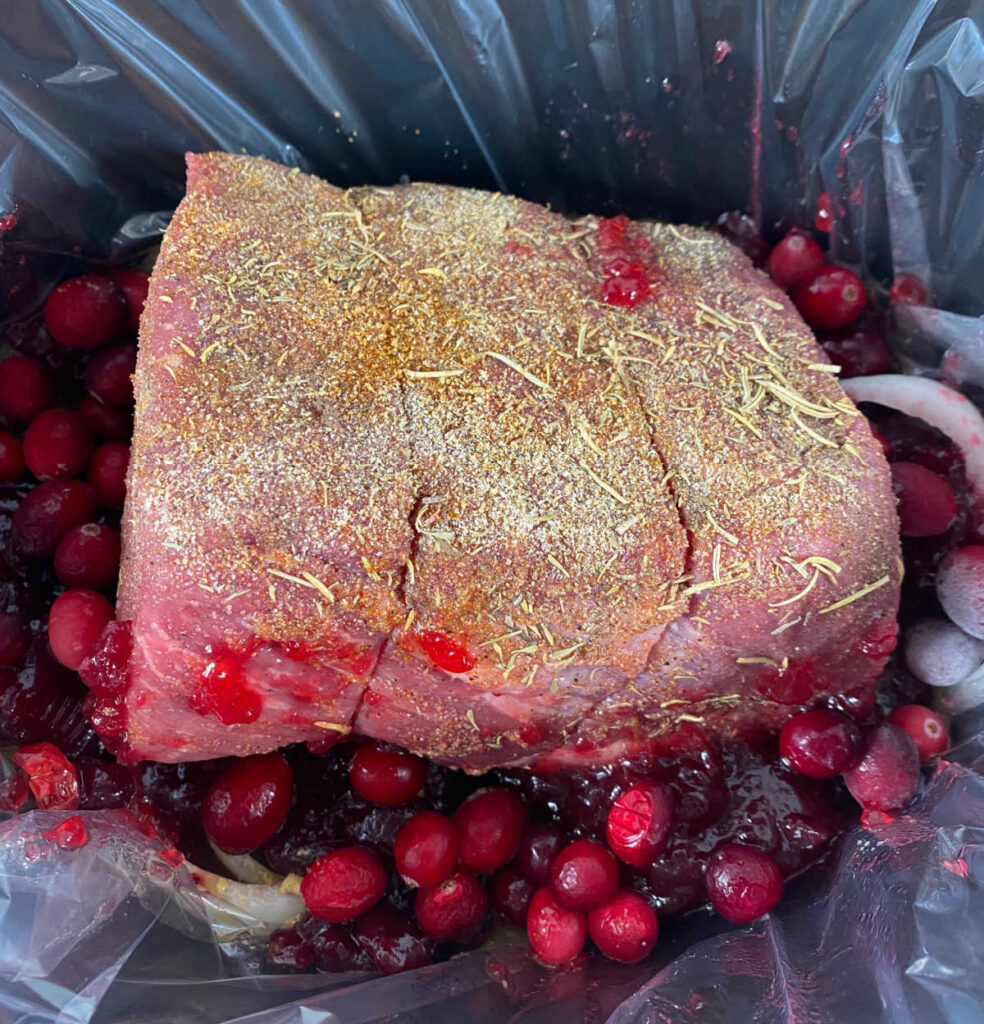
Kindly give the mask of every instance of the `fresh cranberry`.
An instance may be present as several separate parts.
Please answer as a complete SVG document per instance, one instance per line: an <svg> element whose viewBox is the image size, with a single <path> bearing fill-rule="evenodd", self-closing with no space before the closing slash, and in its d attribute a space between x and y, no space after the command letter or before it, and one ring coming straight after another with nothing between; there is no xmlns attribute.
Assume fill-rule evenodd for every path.
<svg viewBox="0 0 984 1024"><path fill-rule="evenodd" d="M859 277L847 268L832 266L826 266L819 269L796 286L794 293L795 304L806 322L812 327L829 330L845 326L861 314L867 303L867 297L863 283Z"/></svg>
<svg viewBox="0 0 984 1024"><path fill-rule="evenodd" d="M77 408L95 435L106 440L126 440L133 434L133 419L130 411L105 405L88 394L79 401Z"/></svg>
<svg viewBox="0 0 984 1024"><path fill-rule="evenodd" d="M139 269L123 268L116 268L109 273L109 277L121 290L126 298L128 306L128 313L126 325L127 331L135 336L138 331L140 318L144 307L149 285L149 275Z"/></svg>
<svg viewBox="0 0 984 1024"><path fill-rule="evenodd" d="M817 708L792 716L782 727L779 740L779 751L799 773L812 778L828 778L836 776L857 763L863 754L864 746L860 730L855 722L845 714L829 708Z"/></svg>
<svg viewBox="0 0 984 1024"><path fill-rule="evenodd" d="M416 918L424 934L437 941L465 942L474 936L482 922L487 906L486 894L476 877L469 872L458 870L438 885L419 889L416 895L414 906Z"/></svg>
<svg viewBox="0 0 984 1024"><path fill-rule="evenodd" d="M949 552L940 563L936 578L937 595L946 614L957 626L978 639L984 639L984 545L968 545Z"/></svg>
<svg viewBox="0 0 984 1024"><path fill-rule="evenodd" d="M831 230L832 224L831 203L827 192L824 192L819 195L817 200L814 221L816 229L828 234Z"/></svg>
<svg viewBox="0 0 984 1024"><path fill-rule="evenodd" d="M823 251L815 241L801 231L793 229L771 251L768 261L768 271L771 278L781 287L787 290L792 288L811 275L823 265L824 261Z"/></svg>
<svg viewBox="0 0 984 1024"><path fill-rule="evenodd" d="M109 278L92 275L83 275L65 281L56 287L48 297L45 307L45 324L49 333L54 340L67 348L78 349L94 348L111 342L122 332L129 319L129 306L124 292Z"/></svg>
<svg viewBox="0 0 984 1024"><path fill-rule="evenodd" d="M354 755L349 771L350 780L353 788L358 794L374 803L384 805L395 805L405 802L418 793L424 784L425 766L422 760L406 751L389 747L370 741L360 746Z"/></svg>
<svg viewBox="0 0 984 1024"><path fill-rule="evenodd" d="M304 951L309 965L320 971L334 973L372 969L372 962L369 956L342 925L321 921L315 918L309 918L300 928L304 943Z"/></svg>
<svg viewBox="0 0 984 1024"><path fill-rule="evenodd" d="M418 634L418 642L424 652L436 667L451 674L462 674L470 671L475 667L476 659L461 643L442 633L432 630L425 630Z"/></svg>
<svg viewBox="0 0 984 1024"><path fill-rule="evenodd" d="M618 888L619 880L618 865L611 853L602 843L589 839L578 839L562 849L555 859L551 868L550 885L559 903L570 910L587 911L604 903L613 897Z"/></svg>
<svg viewBox="0 0 984 1024"><path fill-rule="evenodd" d="M612 960L623 963L636 963L647 957L655 945L658 935L658 917L644 898L631 891L621 890L607 903L590 911L588 915L588 930L591 938L602 954Z"/></svg>
<svg viewBox="0 0 984 1024"><path fill-rule="evenodd" d="M705 883L709 900L716 911L729 921L738 924L745 924L770 912L780 900L783 886L781 874L771 858L757 849L735 843L727 843L717 848L709 857L705 871Z"/></svg>
<svg viewBox="0 0 984 1024"><path fill-rule="evenodd" d="M77 761L80 791L79 808L85 810L114 809L124 807L133 797L135 789L134 779L129 770L121 765L92 758L82 758Z"/></svg>
<svg viewBox="0 0 984 1024"><path fill-rule="evenodd" d="M266 950L266 960L271 964L296 970L303 970L311 966L311 953L305 946L305 941L296 928L275 930L268 940Z"/></svg>
<svg viewBox="0 0 984 1024"><path fill-rule="evenodd" d="M18 663L27 651L31 641L31 632L29 622L25 616L16 612L0 613L0 666L12 666Z"/></svg>
<svg viewBox="0 0 984 1024"><path fill-rule="evenodd" d="M60 663L75 671L95 645L107 623L113 619L114 608L104 595L92 590L80 588L66 591L55 600L49 613L48 624L49 642L52 652Z"/></svg>
<svg viewBox="0 0 984 1024"><path fill-rule="evenodd" d="M121 441L107 441L96 449L89 463L88 480L94 491L100 505L113 509L121 509L124 505L126 490L126 478L130 453L129 445Z"/></svg>
<svg viewBox="0 0 984 1024"><path fill-rule="evenodd" d="M422 935L416 922L405 917L389 905L381 904L368 911L355 922L354 931L357 942L371 957L377 969L384 975L391 975L425 966L431 962L433 957L433 942Z"/></svg>
<svg viewBox="0 0 984 1024"><path fill-rule="evenodd" d="M919 755L915 744L909 734L891 724L883 723L870 731L866 738L866 752L858 765L844 773L844 780L851 795L867 810L890 812L905 808L915 795L919 781Z"/></svg>
<svg viewBox="0 0 984 1024"><path fill-rule="evenodd" d="M128 407L133 401L132 375L135 371L137 352L136 346L130 343L123 343L101 350L90 357L85 368L84 377L85 386L93 397L108 406Z"/></svg>
<svg viewBox="0 0 984 1024"><path fill-rule="evenodd" d="M943 477L916 463L900 461L891 464L892 487L898 502L898 513L900 521L900 531L903 536L918 537L936 536L947 531L957 516L957 502L951 487Z"/></svg>
<svg viewBox="0 0 984 1024"><path fill-rule="evenodd" d="M287 761L277 753L250 756L237 760L213 782L202 805L201 820L205 832L220 849L233 854L248 853L269 841L285 822L293 796L293 773Z"/></svg>
<svg viewBox="0 0 984 1024"><path fill-rule="evenodd" d="M60 581L67 587L84 587L100 590L115 585L119 569L120 553L120 536L117 530L105 524L89 523L70 528L59 541L54 557L55 571Z"/></svg>
<svg viewBox="0 0 984 1024"><path fill-rule="evenodd" d="M820 342L832 363L841 367L840 375L841 379L887 373L890 369L890 360L888 347L883 336L871 330L860 327L848 328L823 337Z"/></svg>
<svg viewBox="0 0 984 1024"><path fill-rule="evenodd" d="M93 520L96 510L95 493L89 485L77 480L52 480L35 487L22 500L11 516L11 546L21 554L38 557L52 556L61 537L72 526Z"/></svg>
<svg viewBox="0 0 984 1024"><path fill-rule="evenodd" d="M489 899L493 910L507 922L516 926L521 926L525 924L531 898L535 890L535 886L527 880L521 867L517 862L512 862L499 869L492 878L489 884Z"/></svg>
<svg viewBox="0 0 984 1024"><path fill-rule="evenodd" d="M550 888L544 887L536 891L531 899L527 920L527 931L531 952L538 961L547 965L558 966L570 963L583 949L587 936L587 922L585 913L564 908L559 904Z"/></svg>
<svg viewBox="0 0 984 1024"><path fill-rule="evenodd" d="M921 762L926 763L945 751L950 745L948 730L944 719L936 712L922 705L911 704L898 707L889 714L887 721L907 733L914 742Z"/></svg>
<svg viewBox="0 0 984 1024"><path fill-rule="evenodd" d="M86 845L89 837L82 818L78 815L72 815L50 829L42 830L42 836L60 848L66 850L74 850Z"/></svg>
<svg viewBox="0 0 984 1024"><path fill-rule="evenodd" d="M15 427L25 426L51 405L53 400L53 389L49 374L42 364L24 355L12 355L0 362L0 415Z"/></svg>
<svg viewBox="0 0 984 1024"><path fill-rule="evenodd" d="M926 286L917 278L909 274L900 274L895 276L890 289L890 302L894 305L902 305L921 306L926 305L928 298L928 292Z"/></svg>
<svg viewBox="0 0 984 1024"><path fill-rule="evenodd" d="M738 211L731 211L720 215L716 223L716 230L745 253L757 268L765 264L770 250L768 244L761 235L755 223L748 215Z"/></svg>
<svg viewBox="0 0 984 1024"><path fill-rule="evenodd" d="M491 873L510 860L517 852L526 821L526 811L524 805L512 791L502 788L489 788L474 793L455 812L453 820L459 839L459 853L462 865L469 870L479 873Z"/></svg>
<svg viewBox="0 0 984 1024"><path fill-rule="evenodd" d="M385 869L377 856L368 849L353 846L331 851L314 862L305 874L300 887L300 893L308 909L315 917L332 922L344 922L359 916L377 903L385 892L387 878Z"/></svg>
<svg viewBox="0 0 984 1024"><path fill-rule="evenodd" d="M43 411L31 422L24 436L23 449L25 463L38 480L76 476L84 469L93 450L93 439L86 420L76 411L56 408Z"/></svg>
<svg viewBox="0 0 984 1024"><path fill-rule="evenodd" d="M528 827L522 838L518 853L518 860L525 876L531 884L537 887L545 885L549 882L551 867L554 859L567 840L563 832L557 827L544 824L533 824Z"/></svg>
<svg viewBox="0 0 984 1024"><path fill-rule="evenodd" d="M22 478L26 465L21 442L13 435L4 431L0 431L0 484L16 483Z"/></svg>
<svg viewBox="0 0 984 1024"><path fill-rule="evenodd" d="M642 782L623 792L615 801L608 816L606 834L609 847L624 862L637 867L647 866L660 854L667 845L673 825L675 801L671 790L664 786L651 782Z"/></svg>
<svg viewBox="0 0 984 1024"><path fill-rule="evenodd" d="M18 748L12 759L14 766L24 772L38 807L43 810L76 810L79 804L79 781L76 769L57 746L49 742L40 742Z"/></svg>
<svg viewBox="0 0 984 1024"><path fill-rule="evenodd" d="M397 834L393 849L397 870L404 879L417 886L434 886L443 881L453 872L458 858L458 839L453 825L446 817L435 811L426 810L417 814L404 825Z"/></svg>

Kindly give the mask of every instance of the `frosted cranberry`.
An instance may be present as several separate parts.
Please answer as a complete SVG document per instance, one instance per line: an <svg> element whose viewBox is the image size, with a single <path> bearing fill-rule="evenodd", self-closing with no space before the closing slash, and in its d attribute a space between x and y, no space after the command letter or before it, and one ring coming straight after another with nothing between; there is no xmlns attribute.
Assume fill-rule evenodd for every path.
<svg viewBox="0 0 984 1024"><path fill-rule="evenodd" d="M31 634L29 623L24 615L14 612L0 613L0 666L12 666L19 662L30 646Z"/></svg>
<svg viewBox="0 0 984 1024"><path fill-rule="evenodd" d="M518 926L524 925L535 886L528 881L518 863L513 862L498 870L489 882L489 900L493 910L508 923Z"/></svg>
<svg viewBox="0 0 984 1024"><path fill-rule="evenodd" d="M120 536L117 530L105 524L89 523L70 528L59 541L54 558L55 571L60 581L67 587L86 587L94 589L104 589L114 585L118 576L120 556Z"/></svg>
<svg viewBox="0 0 984 1024"><path fill-rule="evenodd" d="M916 792L919 780L919 755L915 744L908 734L894 725L883 723L870 731L866 738L866 751L860 762L853 768L844 773L844 780L851 795L864 809L886 812L900 810L910 803Z"/></svg>
<svg viewBox="0 0 984 1024"><path fill-rule="evenodd" d="M86 845L89 837L82 818L76 814L67 818L57 825L50 829L42 830L42 836L60 848L66 850L74 850Z"/></svg>
<svg viewBox="0 0 984 1024"><path fill-rule="evenodd" d="M385 869L377 856L367 848L351 846L332 851L320 857L308 869L301 883L300 893L310 913L321 919L337 923L351 920L366 911L379 901L385 892L387 877Z"/></svg>
<svg viewBox="0 0 984 1024"><path fill-rule="evenodd" d="M37 486L25 496L11 516L11 546L22 555L45 557L53 555L59 539L72 526L92 520L96 511L95 493L89 485L77 480L52 480Z"/></svg>
<svg viewBox="0 0 984 1024"><path fill-rule="evenodd" d="M928 292L926 286L917 278L909 274L899 274L894 278L890 290L890 302L895 305L904 305L921 306L926 304L928 299Z"/></svg>
<svg viewBox="0 0 984 1024"><path fill-rule="evenodd" d="M395 805L405 802L418 793L424 784L425 766L422 760L406 751L392 748L373 742L367 742L360 746L354 755L349 771L350 780L353 788L358 794L374 803L384 805Z"/></svg>
<svg viewBox="0 0 984 1024"><path fill-rule="evenodd" d="M295 928L274 931L267 942L266 953L266 960L271 964L296 970L304 970L311 965L311 954L305 947L303 938Z"/></svg>
<svg viewBox="0 0 984 1024"><path fill-rule="evenodd" d="M135 787L133 777L127 768L119 764L88 758L82 758L77 761L80 791L79 808L85 810L114 809L124 807L133 798Z"/></svg>
<svg viewBox="0 0 984 1024"><path fill-rule="evenodd" d="M75 671L96 644L105 626L114 618L113 606L104 595L92 590L82 588L65 591L55 600L49 613L48 624L49 642L52 652L60 663Z"/></svg>
<svg viewBox="0 0 984 1024"><path fill-rule="evenodd" d="M867 303L867 297L863 283L859 277L847 268L827 266L822 267L796 286L794 293L794 301L802 316L810 326L828 330L843 327L860 315Z"/></svg>
<svg viewBox="0 0 984 1024"><path fill-rule="evenodd" d="M946 614L956 625L975 638L984 639L984 545L969 545L954 550L947 554L940 564L936 579L937 595Z"/></svg>
<svg viewBox="0 0 984 1024"><path fill-rule="evenodd" d="M390 906L384 904L372 908L355 922L354 931L357 942L370 956L376 968L384 975L391 975L425 966L433 960L433 941L423 936L416 922L405 917Z"/></svg>
<svg viewBox="0 0 984 1024"><path fill-rule="evenodd" d="M474 936L482 922L487 906L486 894L476 877L469 872L459 870L436 886L419 889L415 898L414 909L417 920L424 934L437 941L465 942Z"/></svg>
<svg viewBox="0 0 984 1024"><path fill-rule="evenodd" d="M727 920L737 924L745 924L770 912L780 900L783 884L781 875L775 863L769 856L754 848L735 843L727 843L717 848L710 856L705 869L705 884L709 900L716 911Z"/></svg>
<svg viewBox="0 0 984 1024"><path fill-rule="evenodd" d="M957 515L957 504L952 489L944 478L921 465L911 462L895 462L890 465L893 490L898 501L897 509L900 521L900 531L903 536L919 537L934 536L947 532Z"/></svg>
<svg viewBox="0 0 984 1024"><path fill-rule="evenodd" d="M427 810L417 814L401 828L397 834L393 849L397 870L404 879L418 886L431 886L439 884L453 872L458 858L458 839L453 825L446 817L435 811Z"/></svg>
<svg viewBox="0 0 984 1024"><path fill-rule="evenodd" d="M135 335L138 331L140 317L144 307L149 285L149 275L139 269L123 268L117 268L110 272L109 277L121 290L127 299L128 311L126 326L128 332Z"/></svg>
<svg viewBox="0 0 984 1024"><path fill-rule="evenodd" d="M38 480L76 476L85 468L93 449L93 439L87 423L78 412L67 409L50 409L41 413L31 422L24 436L23 449L25 463Z"/></svg>
<svg viewBox="0 0 984 1024"><path fill-rule="evenodd" d="M614 802L608 816L606 831L607 844L620 860L637 867L643 867L651 863L666 847L673 826L675 801L671 790L664 786L651 782L642 782L623 792Z"/></svg>
<svg viewBox="0 0 984 1024"><path fill-rule="evenodd" d="M108 406L128 406L133 400L133 386L131 378L136 366L137 349L135 345L127 343L112 346L93 354L88 360L84 374L85 386L93 397Z"/></svg>
<svg viewBox="0 0 984 1024"><path fill-rule="evenodd" d="M322 972L339 973L356 970L369 970L373 967L371 959L342 925L320 921L310 917L301 927L304 943L304 952L309 965Z"/></svg>
<svg viewBox="0 0 984 1024"><path fill-rule="evenodd" d="M838 711L827 708L818 708L795 715L786 721L780 733L779 751L799 773L812 778L828 778L838 775L858 762L863 754L864 746L860 729L850 717Z"/></svg>
<svg viewBox="0 0 984 1024"><path fill-rule="evenodd" d="M96 449L89 463L88 480L94 491L99 504L107 508L120 509L124 506L126 491L126 478L130 452L129 445L121 441L108 441Z"/></svg>
<svg viewBox="0 0 984 1024"><path fill-rule="evenodd" d="M475 667L476 659L462 644L445 634L431 630L425 630L418 634L418 641L422 649L436 667L451 674L459 674L469 672Z"/></svg>
<svg viewBox="0 0 984 1024"><path fill-rule="evenodd" d="M0 431L0 484L17 483L22 477L26 466L21 442L13 435L4 431Z"/></svg>
<svg viewBox="0 0 984 1024"><path fill-rule="evenodd" d="M647 957L655 945L658 935L658 922L656 914L644 898L631 891L621 889L611 901L591 911L588 915L588 929L591 938L602 954L612 960L623 963L636 963Z"/></svg>
<svg viewBox="0 0 984 1024"><path fill-rule="evenodd" d="M79 402L77 408L95 435L106 440L126 440L133 434L133 417L129 411L105 405L87 394Z"/></svg>
<svg viewBox="0 0 984 1024"><path fill-rule="evenodd" d="M527 829L522 838L518 853L518 860L525 876L533 885L539 887L548 883L552 864L557 854L568 840L561 830L554 826L542 824L534 824Z"/></svg>
<svg viewBox="0 0 984 1024"><path fill-rule="evenodd" d="M883 337L874 331L857 327L848 328L822 338L820 342L832 363L841 367L840 375L841 379L887 373L890 369L890 360L888 347Z"/></svg>
<svg viewBox="0 0 984 1024"><path fill-rule="evenodd" d="M617 862L608 849L600 842L589 839L578 839L566 846L556 857L551 868L550 885L559 903L567 909L585 911L601 905L613 897L618 888L619 874Z"/></svg>
<svg viewBox="0 0 984 1024"><path fill-rule="evenodd" d="M832 224L831 203L827 192L823 192L818 196L814 221L816 229L828 234L831 230Z"/></svg>
<svg viewBox="0 0 984 1024"><path fill-rule="evenodd" d="M768 261L768 271L771 278L781 287L788 290L801 282L822 266L824 261L823 251L817 243L802 232L794 229L787 234L771 251Z"/></svg>
<svg viewBox="0 0 984 1024"><path fill-rule="evenodd" d="M79 781L76 769L57 746L49 742L40 742L18 748L12 758L14 766L24 772L38 807L43 810L76 810L79 804Z"/></svg>
<svg viewBox="0 0 984 1024"><path fill-rule="evenodd" d="M50 377L43 365L35 360L23 355L12 355L0 362L0 415L14 426L24 426L49 407L53 400L53 390Z"/></svg>
<svg viewBox="0 0 984 1024"><path fill-rule="evenodd" d="M920 759L924 764L948 749L950 741L946 724L941 715L926 707L916 704L911 704L898 707L889 714L887 721L907 733L915 744Z"/></svg>
<svg viewBox="0 0 984 1024"><path fill-rule="evenodd" d="M201 810L201 822L206 833L220 849L233 854L248 853L270 840L286 821L293 794L293 773L287 761L276 752L238 759L213 782L206 795Z"/></svg>
<svg viewBox="0 0 984 1024"><path fill-rule="evenodd" d="M536 891L531 900L527 920L527 933L532 954L539 961L547 965L558 966L570 963L583 949L587 936L587 922L585 913L564 908L559 904L550 888L544 887Z"/></svg>
<svg viewBox="0 0 984 1024"><path fill-rule="evenodd" d="M92 275L84 275L61 282L49 295L45 307L45 324L49 333L54 340L67 348L78 349L94 348L111 342L122 332L129 319L129 307L124 292L109 278Z"/></svg>
<svg viewBox="0 0 984 1024"><path fill-rule="evenodd" d="M738 211L731 211L720 215L716 223L716 230L745 253L753 262L755 266L760 267L764 265L769 254L770 247L760 233L755 223L748 215Z"/></svg>
<svg viewBox="0 0 984 1024"><path fill-rule="evenodd" d="M514 857L518 849L526 821L526 810L519 798L510 790L502 788L490 788L473 793L454 814L453 821L459 840L459 854L462 865L469 870L480 873L491 873Z"/></svg>

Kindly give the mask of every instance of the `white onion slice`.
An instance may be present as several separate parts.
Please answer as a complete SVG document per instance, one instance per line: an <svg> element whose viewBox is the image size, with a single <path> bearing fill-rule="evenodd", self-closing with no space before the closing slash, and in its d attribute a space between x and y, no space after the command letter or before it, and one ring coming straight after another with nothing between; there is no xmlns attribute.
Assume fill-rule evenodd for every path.
<svg viewBox="0 0 984 1024"><path fill-rule="evenodd" d="M259 922L265 929L270 931L290 926L306 913L305 903L291 883L291 879L287 879L288 891L281 891L280 887L274 885L245 883L222 877L188 862L187 866L200 889Z"/></svg>
<svg viewBox="0 0 984 1024"><path fill-rule="evenodd" d="M941 619L922 621L907 631L905 638L905 656L908 667L919 680L931 686L948 687L962 683L979 669L984 659L984 641L971 636L952 623Z"/></svg>
<svg viewBox="0 0 984 1024"><path fill-rule="evenodd" d="M242 883L265 885L279 887L284 878L263 865L248 854L242 855L229 854L218 847L209 839L209 844L215 856L232 877Z"/></svg>

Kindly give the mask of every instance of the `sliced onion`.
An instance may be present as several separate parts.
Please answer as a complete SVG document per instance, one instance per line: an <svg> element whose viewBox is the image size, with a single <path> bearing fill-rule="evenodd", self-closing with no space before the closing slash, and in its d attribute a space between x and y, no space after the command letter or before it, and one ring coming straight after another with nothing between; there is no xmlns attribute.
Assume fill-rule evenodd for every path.
<svg viewBox="0 0 984 1024"><path fill-rule="evenodd" d="M281 891L280 886L264 884L251 884L228 879L196 866L189 862L187 866L200 889L224 904L252 918L267 932L290 926L302 917L306 911L305 904L293 885L289 886L288 891ZM213 909L222 911L221 905Z"/></svg>
<svg viewBox="0 0 984 1024"><path fill-rule="evenodd" d="M284 878L266 867L249 855L236 855L227 853L218 847L209 838L209 844L215 856L232 877L242 883L255 884L279 887Z"/></svg>

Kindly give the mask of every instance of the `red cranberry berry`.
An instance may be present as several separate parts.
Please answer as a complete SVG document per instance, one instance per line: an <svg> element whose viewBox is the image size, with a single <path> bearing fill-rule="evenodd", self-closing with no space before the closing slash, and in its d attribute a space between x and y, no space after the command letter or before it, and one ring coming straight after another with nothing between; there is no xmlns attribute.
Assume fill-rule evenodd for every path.
<svg viewBox="0 0 984 1024"><path fill-rule="evenodd" d="M583 949L587 936L587 922L585 913L567 909L560 905L549 887L543 887L536 891L531 900L527 920L527 933L532 954L541 963L552 966L569 964Z"/></svg>
<svg viewBox="0 0 984 1024"><path fill-rule="evenodd" d="M48 620L49 644L56 659L68 668L76 670L96 644L104 628L114 617L114 607L105 596L93 590L80 588L63 592L52 604Z"/></svg>
<svg viewBox="0 0 984 1024"><path fill-rule="evenodd" d="M53 400L53 390L50 376L44 366L35 360L23 355L12 355L0 362L0 416L16 427L25 426L51 405Z"/></svg>
<svg viewBox="0 0 984 1024"><path fill-rule="evenodd" d="M127 440L133 433L133 419L131 413L127 410L105 405L89 395L85 395L80 401L77 407L78 411L85 419L93 433L101 438L109 440Z"/></svg>
<svg viewBox="0 0 984 1024"><path fill-rule="evenodd" d="M38 480L76 476L85 468L93 449L93 439L87 423L78 412L67 409L50 409L41 413L31 422L24 436L23 449L25 463Z"/></svg>
<svg viewBox="0 0 984 1024"><path fill-rule="evenodd" d="M889 715L886 721L907 733L915 744L921 762L926 763L945 751L950 746L950 741L947 726L941 715L923 705L911 704L896 708Z"/></svg>
<svg viewBox="0 0 984 1024"><path fill-rule="evenodd" d="M134 796L135 784L132 774L125 766L92 758L82 758L77 761L80 791L79 808L85 810L115 809L125 807Z"/></svg>
<svg viewBox="0 0 984 1024"><path fill-rule="evenodd" d="M385 891L387 878L386 871L376 854L363 847L351 846L331 851L318 858L308 869L300 885L300 893L310 913L321 919L336 923L351 920L373 907L381 898Z"/></svg>
<svg viewBox="0 0 984 1024"><path fill-rule="evenodd" d="M109 278L92 275L84 275L61 282L50 294L45 305L45 324L49 333L54 340L67 348L78 349L94 348L111 342L122 332L129 318L129 307L124 292Z"/></svg>
<svg viewBox="0 0 984 1024"><path fill-rule="evenodd" d="M611 853L602 843L589 839L578 839L566 846L556 857L551 868L550 885L559 903L568 909L582 911L590 910L610 900L618 889L619 879L618 865Z"/></svg>
<svg viewBox="0 0 984 1024"><path fill-rule="evenodd" d="M903 273L895 276L890 289L890 302L894 305L906 305L921 306L926 305L928 298L928 292L926 287L919 279L912 275Z"/></svg>
<svg viewBox="0 0 984 1024"><path fill-rule="evenodd" d="M88 523L70 528L59 541L54 558L55 571L60 581L67 587L84 587L100 590L114 585L118 576L120 557L120 532L106 524Z"/></svg>
<svg viewBox="0 0 984 1024"><path fill-rule="evenodd" d="M129 333L136 335L148 291L149 281L149 275L139 269L117 268L110 272L109 277L121 290L126 298L128 306L128 312L126 328Z"/></svg>
<svg viewBox="0 0 984 1024"><path fill-rule="evenodd" d="M266 960L271 964L296 970L304 970L311 966L311 954L305 945L305 941L296 928L276 930L271 934L266 946Z"/></svg>
<svg viewBox="0 0 984 1024"><path fill-rule="evenodd" d="M126 479L129 457L129 445L121 441L107 441L96 449L89 463L88 480L94 491L99 504L106 508L121 509L125 503Z"/></svg>
<svg viewBox="0 0 984 1024"><path fill-rule="evenodd" d="M13 435L4 431L0 431L0 484L15 483L22 478L26 465L20 440Z"/></svg>
<svg viewBox="0 0 984 1024"><path fill-rule="evenodd" d="M50 829L42 830L42 836L60 848L66 850L74 850L86 845L89 837L82 818L78 815L72 815Z"/></svg>
<svg viewBox="0 0 984 1024"><path fill-rule="evenodd" d="M507 922L516 926L525 925L530 902L536 887L527 880L520 865L515 861L498 870L489 883L489 899L493 910Z"/></svg>
<svg viewBox="0 0 984 1024"><path fill-rule="evenodd" d="M946 614L957 626L974 637L984 640L984 545L968 545L948 552L940 564L936 579L937 595Z"/></svg>
<svg viewBox="0 0 984 1024"><path fill-rule="evenodd" d="M811 275L824 264L823 250L815 241L801 231L793 229L771 251L768 261L768 271L771 278L781 287L787 290L794 287Z"/></svg>
<svg viewBox="0 0 984 1024"><path fill-rule="evenodd" d="M357 942L371 957L376 969L386 976L428 965L433 959L433 942L422 935L416 922L405 917L392 907L385 903L372 908L355 922L354 931Z"/></svg>
<svg viewBox="0 0 984 1024"><path fill-rule="evenodd" d="M513 858L517 852L526 821L526 810L519 798L510 790L502 788L489 788L473 793L455 812L453 820L459 839L459 853L462 865L469 870L479 873L491 873Z"/></svg>
<svg viewBox="0 0 984 1024"><path fill-rule="evenodd" d="M797 772L812 778L828 778L836 776L856 764L863 754L864 745L860 729L852 719L841 712L827 708L817 708L793 716L783 725L779 739L779 751Z"/></svg>
<svg viewBox="0 0 984 1024"><path fill-rule="evenodd" d="M349 771L350 780L353 788L359 795L373 803L384 805L394 805L404 803L419 792L425 781L425 764L420 758L404 750L391 748L371 741L361 745L355 753Z"/></svg>
<svg viewBox="0 0 984 1024"><path fill-rule="evenodd" d="M818 196L814 221L816 229L828 234L831 230L832 224L831 203L827 192L823 192Z"/></svg>
<svg viewBox="0 0 984 1024"><path fill-rule="evenodd" d="M612 960L623 963L636 963L647 957L655 945L658 935L658 921L655 913L646 900L636 893L621 889L611 901L589 912L588 917L588 929L591 938L602 954Z"/></svg>
<svg viewBox="0 0 984 1024"><path fill-rule="evenodd" d="M131 377L135 370L137 353L136 346L130 343L124 343L109 347L94 354L89 358L84 375L85 386L93 397L108 406L128 406L133 400L133 387Z"/></svg>
<svg viewBox="0 0 984 1024"><path fill-rule="evenodd" d="M867 303L867 297L862 280L846 267L824 266L796 286L794 294L794 301L803 318L811 327L830 330L845 326L861 314Z"/></svg>
<svg viewBox="0 0 984 1024"><path fill-rule="evenodd" d="M609 847L619 859L636 867L645 867L652 863L667 845L673 825L675 802L670 788L651 782L642 782L623 792L613 804L607 819L606 835Z"/></svg>
<svg viewBox="0 0 984 1024"><path fill-rule="evenodd" d="M230 854L249 853L271 839L284 823L290 808L293 792L293 774L289 764L279 753L270 753L237 759L213 781L201 806L201 822L206 833L219 848Z"/></svg>
<svg viewBox="0 0 984 1024"><path fill-rule="evenodd" d="M52 480L34 488L22 500L11 516L11 546L22 555L45 557L53 555L59 540L70 527L92 520L97 509L94 490L87 484L77 480Z"/></svg>
<svg viewBox="0 0 984 1024"><path fill-rule="evenodd" d="M17 664L26 653L30 645L31 639L31 632L29 622L25 616L16 612L0 613L0 666L12 666Z"/></svg>
<svg viewBox="0 0 984 1024"><path fill-rule="evenodd" d="M915 743L907 733L891 724L884 723L869 731L865 753L858 765L844 773L844 779L850 793L864 809L886 812L901 810L910 803L916 792L919 780L919 756Z"/></svg>
<svg viewBox="0 0 984 1024"><path fill-rule="evenodd" d="M822 338L820 342L832 363L841 367L840 375L841 379L887 373L890 369L890 360L888 347L883 337L876 332L859 327L843 329Z"/></svg>
<svg viewBox="0 0 984 1024"><path fill-rule="evenodd" d="M453 825L446 817L435 811L427 810L417 814L404 825L397 834L394 845L394 856L397 870L404 879L417 886L436 886L452 874L458 859L458 839Z"/></svg>
<svg viewBox="0 0 984 1024"><path fill-rule="evenodd" d="M533 824L527 829L522 838L518 853L518 860L525 876L533 886L539 887L549 883L550 871L554 858L567 842L565 834L557 827L544 824Z"/></svg>
<svg viewBox="0 0 984 1024"><path fill-rule="evenodd" d="M40 742L18 748L12 759L14 766L24 772L38 807L43 810L76 810L79 804L79 781L76 769L57 746L49 742Z"/></svg>
<svg viewBox="0 0 984 1024"><path fill-rule="evenodd" d="M314 918L308 918L301 926L300 930L304 941L304 949L309 965L320 971L338 973L356 970L369 970L373 967L371 959L350 934L347 928L342 925L320 921Z"/></svg>
<svg viewBox="0 0 984 1024"><path fill-rule="evenodd" d="M903 536L920 537L935 536L947 532L957 515L957 503L950 485L942 476L916 463L903 461L891 463L892 487L898 502L898 513L900 521L900 531Z"/></svg>
<svg viewBox="0 0 984 1024"><path fill-rule="evenodd" d="M748 215L738 211L730 211L720 215L716 223L716 230L745 253L757 268L765 265L769 252L769 245L761 235L754 221Z"/></svg>
<svg viewBox="0 0 984 1024"><path fill-rule="evenodd" d="M745 924L771 911L779 901L783 886L781 874L772 859L757 849L735 843L727 843L717 848L709 857L705 871L705 884L709 900L716 911L727 920L737 924Z"/></svg>
<svg viewBox="0 0 984 1024"><path fill-rule="evenodd" d="M484 890L474 875L465 871L457 871L436 886L419 889L416 895L414 907L417 920L424 934L437 941L448 941L463 942L473 937L481 924L487 907L487 898Z"/></svg>

